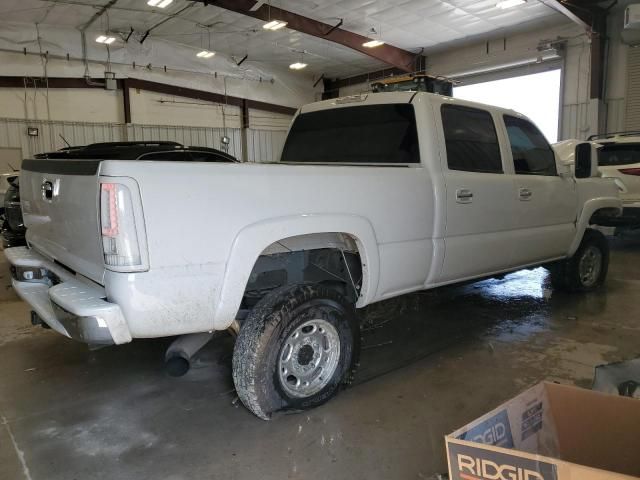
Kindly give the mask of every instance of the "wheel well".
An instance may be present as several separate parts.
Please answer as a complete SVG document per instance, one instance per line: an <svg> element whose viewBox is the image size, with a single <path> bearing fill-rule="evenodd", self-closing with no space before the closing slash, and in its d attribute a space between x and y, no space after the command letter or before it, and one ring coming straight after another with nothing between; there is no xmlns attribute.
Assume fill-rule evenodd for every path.
<svg viewBox="0 0 640 480"><path fill-rule="evenodd" d="M266 294L276 288L286 285L305 282L320 283L335 289L354 303L357 301L362 283L363 270L357 240L351 235L338 232L328 232L288 237L274 242L263 250L255 263L246 286L240 310L249 310Z"/></svg>

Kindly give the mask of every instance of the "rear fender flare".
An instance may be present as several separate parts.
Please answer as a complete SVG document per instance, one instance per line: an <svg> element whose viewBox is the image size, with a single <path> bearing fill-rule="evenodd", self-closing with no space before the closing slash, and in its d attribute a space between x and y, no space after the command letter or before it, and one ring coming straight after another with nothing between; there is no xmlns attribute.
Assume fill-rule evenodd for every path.
<svg viewBox="0 0 640 480"><path fill-rule="evenodd" d="M250 275L259 256L269 245L286 238L301 235L332 232L349 234L354 238L357 244L363 268L363 276L361 293L356 306L361 307L369 303L375 296L378 284L380 263L377 240L372 225L366 218L354 215L343 215L307 214L273 219L255 223L243 228L234 239L226 267L223 281L214 314L213 328L217 330L227 329L234 320L240 306Z"/></svg>

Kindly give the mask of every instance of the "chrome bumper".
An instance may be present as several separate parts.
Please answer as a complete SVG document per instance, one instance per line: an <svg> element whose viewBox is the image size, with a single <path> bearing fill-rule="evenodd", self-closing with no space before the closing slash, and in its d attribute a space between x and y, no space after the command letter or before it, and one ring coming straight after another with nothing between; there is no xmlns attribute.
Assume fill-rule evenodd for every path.
<svg viewBox="0 0 640 480"><path fill-rule="evenodd" d="M81 280L74 275L27 247L15 247L3 251L12 268L12 284L17 294L30 305L37 315L54 330L68 337L85 343L102 345L127 343L131 341L131 336L120 307L116 304L107 301L104 288L87 280Z"/></svg>

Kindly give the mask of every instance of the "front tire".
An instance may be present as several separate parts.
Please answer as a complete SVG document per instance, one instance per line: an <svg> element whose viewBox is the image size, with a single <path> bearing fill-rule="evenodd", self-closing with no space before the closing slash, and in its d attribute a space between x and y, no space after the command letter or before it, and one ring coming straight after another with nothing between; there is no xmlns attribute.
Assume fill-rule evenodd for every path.
<svg viewBox="0 0 640 480"><path fill-rule="evenodd" d="M303 410L313 408L329 400L351 379L359 352L359 326L353 306L335 290L321 285L304 284L285 286L270 292L258 302L243 323L237 338L233 356L233 377L238 395L244 405L258 417L268 420L274 412L281 410Z"/></svg>
<svg viewBox="0 0 640 480"><path fill-rule="evenodd" d="M550 267L552 286L555 288L572 292L585 292L592 291L598 288L604 283L608 271L609 257L609 247L606 238L601 232L591 229L587 229L578 249L572 257Z"/></svg>

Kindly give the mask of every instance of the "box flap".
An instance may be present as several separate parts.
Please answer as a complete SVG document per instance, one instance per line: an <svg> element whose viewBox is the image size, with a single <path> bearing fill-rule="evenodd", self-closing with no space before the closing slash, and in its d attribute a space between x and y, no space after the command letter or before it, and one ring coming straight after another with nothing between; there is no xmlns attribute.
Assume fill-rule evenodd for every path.
<svg viewBox="0 0 640 480"><path fill-rule="evenodd" d="M529 389L478 419L453 432L450 436L457 439L492 445L507 448L513 448L533 454L555 456L558 451L555 428L550 410L545 384L541 383Z"/></svg>
<svg viewBox="0 0 640 480"><path fill-rule="evenodd" d="M559 453L558 458L575 463L634 476L640 476L640 402L636 399L606 394L564 385L547 384L547 391L557 433Z"/></svg>

